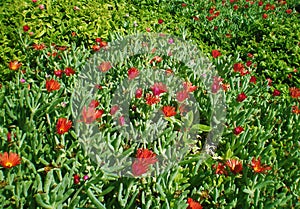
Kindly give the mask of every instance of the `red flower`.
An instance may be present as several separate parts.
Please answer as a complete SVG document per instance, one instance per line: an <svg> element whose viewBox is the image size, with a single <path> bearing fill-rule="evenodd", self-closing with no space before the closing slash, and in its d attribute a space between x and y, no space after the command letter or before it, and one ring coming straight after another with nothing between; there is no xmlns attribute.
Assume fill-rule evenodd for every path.
<svg viewBox="0 0 300 209"><path fill-rule="evenodd" d="M94 108L96 108L99 104L100 103L96 100L92 100L89 105L89 107Z"/></svg>
<svg viewBox="0 0 300 209"><path fill-rule="evenodd" d="M297 107L299 106L292 106L292 112L296 114L300 114L300 108Z"/></svg>
<svg viewBox="0 0 300 209"><path fill-rule="evenodd" d="M234 72L239 72L241 76L243 76L250 73L248 72L250 71L245 70L245 68L243 64L241 63L235 63L233 67L234 68Z"/></svg>
<svg viewBox="0 0 300 209"><path fill-rule="evenodd" d="M149 168L149 165L137 160L135 160L132 165L132 172L134 176L139 176L147 172Z"/></svg>
<svg viewBox="0 0 300 209"><path fill-rule="evenodd" d="M290 94L292 98L296 98L300 97L300 89L299 89L295 87L292 87L289 89L290 93Z"/></svg>
<svg viewBox="0 0 300 209"><path fill-rule="evenodd" d="M222 174L227 175L228 175L228 173L226 169L226 165L222 163L218 163L217 167L216 165L211 166L214 168L212 169L216 169L215 174L224 175Z"/></svg>
<svg viewBox="0 0 300 209"><path fill-rule="evenodd" d="M237 101L240 102L244 101L247 97L245 93L243 92L241 93L237 96Z"/></svg>
<svg viewBox="0 0 300 209"><path fill-rule="evenodd" d="M246 62L246 66L249 67L252 65L252 60L251 62L250 60Z"/></svg>
<svg viewBox="0 0 300 209"><path fill-rule="evenodd" d="M268 86L271 86L272 84L272 80L269 78L267 78L268 84Z"/></svg>
<svg viewBox="0 0 300 209"><path fill-rule="evenodd" d="M235 159L229 159L231 160L227 160L226 163L226 164L229 168L232 173L236 174L241 173L241 172L243 169L242 163L239 161Z"/></svg>
<svg viewBox="0 0 300 209"><path fill-rule="evenodd" d="M49 80L46 80L46 88L48 92L53 92L51 91L59 90L60 88L60 83L57 81L53 79Z"/></svg>
<svg viewBox="0 0 300 209"><path fill-rule="evenodd" d="M248 82L256 84L256 77L255 76L251 76L250 81Z"/></svg>
<svg viewBox="0 0 300 209"><path fill-rule="evenodd" d="M262 6L263 4L262 0L261 2L260 0L258 3L258 6Z"/></svg>
<svg viewBox="0 0 300 209"><path fill-rule="evenodd" d="M275 89L273 93L273 96L280 96L281 92L279 90Z"/></svg>
<svg viewBox="0 0 300 209"><path fill-rule="evenodd" d="M12 70L18 70L22 65L22 63L18 61L11 61L9 64L9 68Z"/></svg>
<svg viewBox="0 0 300 209"><path fill-rule="evenodd" d="M92 47L93 51L97 52L98 51L102 48L98 45L93 45Z"/></svg>
<svg viewBox="0 0 300 209"><path fill-rule="evenodd" d="M11 142L11 132L8 132L7 135L7 141L10 142Z"/></svg>
<svg viewBox="0 0 300 209"><path fill-rule="evenodd" d="M182 3L181 5L182 7L186 7L188 5L186 3Z"/></svg>
<svg viewBox="0 0 300 209"><path fill-rule="evenodd" d="M146 96L145 100L146 98L146 104L150 105L157 104L159 101L160 103L160 98L157 96L155 96L151 94L147 93Z"/></svg>
<svg viewBox="0 0 300 209"><path fill-rule="evenodd" d="M140 147L137 151L136 156L137 159L145 162L148 164L153 164L157 162L156 154L150 150L146 148L147 149L141 148Z"/></svg>
<svg viewBox="0 0 300 209"><path fill-rule="evenodd" d="M195 202L192 198L188 198L187 203L189 204L187 208L188 209L202 209L202 207L200 203L196 201Z"/></svg>
<svg viewBox="0 0 300 209"><path fill-rule="evenodd" d="M102 72L106 72L112 68L112 67L109 61L104 61L106 62L102 62L98 67L98 69Z"/></svg>
<svg viewBox="0 0 300 209"><path fill-rule="evenodd" d="M0 165L5 168L11 168L20 164L21 163L21 159L18 154L14 153L9 153L5 152L2 154L0 154Z"/></svg>
<svg viewBox="0 0 300 209"><path fill-rule="evenodd" d="M162 61L162 57L158 56L155 56L151 61L150 59L150 64L154 63L152 62L157 62L158 63Z"/></svg>
<svg viewBox="0 0 300 209"><path fill-rule="evenodd" d="M60 78L61 78L63 73L65 72L61 70L54 70L54 75Z"/></svg>
<svg viewBox="0 0 300 209"><path fill-rule="evenodd" d="M119 124L120 126L124 126L125 124L125 117L124 116L120 116L119 119Z"/></svg>
<svg viewBox="0 0 300 209"><path fill-rule="evenodd" d="M158 19L158 24L162 24L164 21L162 19Z"/></svg>
<svg viewBox="0 0 300 209"><path fill-rule="evenodd" d="M197 86L193 86L191 82L183 82L183 86L186 91L188 92L192 92L196 90L197 88Z"/></svg>
<svg viewBox="0 0 300 209"><path fill-rule="evenodd" d="M235 130L233 131L235 135L239 135L240 133L244 131L243 127L239 126L233 129Z"/></svg>
<svg viewBox="0 0 300 209"><path fill-rule="evenodd" d="M262 16L263 19L266 19L268 16L265 12Z"/></svg>
<svg viewBox="0 0 300 209"><path fill-rule="evenodd" d="M235 63L233 67L234 68L234 72L239 72L244 70L244 67L242 63Z"/></svg>
<svg viewBox="0 0 300 209"><path fill-rule="evenodd" d="M163 93L167 92L167 88L166 85L160 82L161 83L154 83L154 84L151 88L152 91L154 96L158 96Z"/></svg>
<svg viewBox="0 0 300 209"><path fill-rule="evenodd" d="M136 78L139 74L139 70L137 68L133 67L129 69L128 72L128 77L130 80Z"/></svg>
<svg viewBox="0 0 300 209"><path fill-rule="evenodd" d="M287 9L286 12L287 14L291 14L292 13L292 9Z"/></svg>
<svg viewBox="0 0 300 209"><path fill-rule="evenodd" d="M177 114L175 108L176 107L169 106L165 106L162 108L163 114L164 112L165 117L169 117L174 116Z"/></svg>
<svg viewBox="0 0 300 209"><path fill-rule="evenodd" d="M97 38L96 37L95 42L99 43L103 41L102 40L101 38Z"/></svg>
<svg viewBox="0 0 300 209"><path fill-rule="evenodd" d="M99 104L99 102L94 100L89 104L88 110L86 107L83 107L82 114L82 118L84 118L80 121L83 122L87 124L91 124L92 123L96 120L102 117L102 116L104 112L103 110L96 110L96 108Z"/></svg>
<svg viewBox="0 0 300 209"><path fill-rule="evenodd" d="M151 150L139 148L137 151L136 156L137 159L133 162L132 167L132 172L134 176L138 176L143 174L147 172L149 168L149 166L157 162L156 154L151 151Z"/></svg>
<svg viewBox="0 0 300 209"><path fill-rule="evenodd" d="M119 109L118 105L115 105L111 107L110 114L113 115L119 110Z"/></svg>
<svg viewBox="0 0 300 209"><path fill-rule="evenodd" d="M187 91L185 90L184 90L177 92L176 97L176 99L179 101L177 102L182 102L189 97L189 95Z"/></svg>
<svg viewBox="0 0 300 209"><path fill-rule="evenodd" d="M42 50L46 48L45 44L43 43L39 44L33 44L33 48L36 50Z"/></svg>
<svg viewBox="0 0 300 209"><path fill-rule="evenodd" d="M230 88L230 85L228 84L224 84L223 82L222 87L225 92L229 90L228 89Z"/></svg>
<svg viewBox="0 0 300 209"><path fill-rule="evenodd" d="M271 170L271 167L266 165L261 165L261 160L260 156L257 160L255 159L257 158L253 157L251 162L251 166L254 171L254 172L259 173L266 173L267 170Z"/></svg>
<svg viewBox="0 0 300 209"><path fill-rule="evenodd" d="M173 70L171 69L166 69L165 71L167 75L172 75L173 74Z"/></svg>
<svg viewBox="0 0 300 209"><path fill-rule="evenodd" d="M208 21L212 21L214 18L214 16L206 16L206 17Z"/></svg>
<svg viewBox="0 0 300 209"><path fill-rule="evenodd" d="M141 98L143 93L143 92L142 88L138 88L135 93L135 97L137 98Z"/></svg>
<svg viewBox="0 0 300 209"><path fill-rule="evenodd" d="M71 121L66 118L59 118L57 122L56 129L58 134L62 135L63 134L69 131L69 130L72 126L72 121Z"/></svg>
<svg viewBox="0 0 300 209"><path fill-rule="evenodd" d="M249 53L246 55L250 58L253 58L254 57L253 54Z"/></svg>
<svg viewBox="0 0 300 209"><path fill-rule="evenodd" d="M68 67L67 67L64 72L66 75L67 76L69 76L75 74L75 72L72 68Z"/></svg>
<svg viewBox="0 0 300 209"><path fill-rule="evenodd" d="M31 28L27 25L24 25L23 27L23 31L26 32Z"/></svg>
<svg viewBox="0 0 300 209"><path fill-rule="evenodd" d="M73 178L74 184L79 184L80 182L80 176L78 174L74 174Z"/></svg>
<svg viewBox="0 0 300 209"><path fill-rule="evenodd" d="M101 49L102 48L107 46L108 45L107 42L101 41L100 44Z"/></svg>
<svg viewBox="0 0 300 209"><path fill-rule="evenodd" d="M216 17L218 17L220 15L220 11L216 11L213 16Z"/></svg>
<svg viewBox="0 0 300 209"><path fill-rule="evenodd" d="M238 5L234 5L233 9L234 7L234 10L238 10Z"/></svg>
<svg viewBox="0 0 300 209"><path fill-rule="evenodd" d="M221 52L217 50L212 50L212 56L215 58L219 57L220 55L221 57Z"/></svg>

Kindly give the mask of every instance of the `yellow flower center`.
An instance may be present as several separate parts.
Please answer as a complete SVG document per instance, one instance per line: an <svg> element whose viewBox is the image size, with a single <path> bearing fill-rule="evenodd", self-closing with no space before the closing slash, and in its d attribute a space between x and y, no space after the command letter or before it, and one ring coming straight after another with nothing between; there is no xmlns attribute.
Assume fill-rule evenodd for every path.
<svg viewBox="0 0 300 209"><path fill-rule="evenodd" d="M6 161L5 166L10 168L14 165L10 162L7 162Z"/></svg>

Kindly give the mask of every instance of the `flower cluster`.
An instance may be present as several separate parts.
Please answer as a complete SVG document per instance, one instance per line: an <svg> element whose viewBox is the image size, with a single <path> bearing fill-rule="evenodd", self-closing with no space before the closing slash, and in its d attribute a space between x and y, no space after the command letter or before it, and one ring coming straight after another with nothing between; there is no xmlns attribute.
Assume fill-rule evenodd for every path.
<svg viewBox="0 0 300 209"><path fill-rule="evenodd" d="M229 170L232 174L241 174L243 170L243 166L242 161L235 159L230 159L225 162L226 163L220 162L219 161L217 165L213 164L213 169L215 169L215 174L224 175L228 176L227 175L229 174ZM249 165L255 173L266 173L266 171L271 170L271 167L267 165L263 164L262 166L261 162L261 158L260 157L256 159L257 158L253 157L251 163L251 165Z"/></svg>

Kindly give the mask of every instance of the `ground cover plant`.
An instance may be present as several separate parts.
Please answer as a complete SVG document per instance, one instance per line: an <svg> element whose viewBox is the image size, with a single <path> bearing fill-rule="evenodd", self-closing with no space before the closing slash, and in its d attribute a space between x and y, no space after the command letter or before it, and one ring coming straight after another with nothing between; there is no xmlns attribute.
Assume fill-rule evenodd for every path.
<svg viewBox="0 0 300 209"><path fill-rule="evenodd" d="M30 0L18 1L1 1L0 60L0 208L187 208L191 209L208 208L300 208L299 134L300 94L300 29L297 1L279 1L237 0L209 1L124 0L116 1L92 0L88 1Z"/></svg>

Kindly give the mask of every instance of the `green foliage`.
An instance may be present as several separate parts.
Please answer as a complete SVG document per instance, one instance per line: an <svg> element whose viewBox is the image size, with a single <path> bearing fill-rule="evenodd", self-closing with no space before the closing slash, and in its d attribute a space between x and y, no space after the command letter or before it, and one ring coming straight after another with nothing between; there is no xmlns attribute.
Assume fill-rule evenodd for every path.
<svg viewBox="0 0 300 209"><path fill-rule="evenodd" d="M0 109L0 153L17 152L22 158L21 164L10 169L0 168L0 208L129 208L186 208L189 196L202 204L203 208L300 208L300 187L299 142L300 130L299 115L291 111L293 106L299 106L299 98L291 98L290 87L300 87L300 49L299 14L293 9L290 15L285 10L294 7L296 2L289 1L285 5L271 0L259 7L257 1L237 1L233 3L209 1L145 0L117 1L92 0L40 1L34 3L30 0L22 1L9 0L0 2ZM104 113L96 124L99 135L89 138L93 130L87 123L86 133L79 135L74 126L64 135L57 134L56 127L58 118L72 119L72 104L71 97L78 82L80 73L85 71L85 65L95 53L92 48L96 43L95 38L100 37L102 41L109 42L127 35L146 32L146 28L152 32L170 34L195 43L214 65L223 81L229 88L226 92L226 114L225 128L217 148L207 156L200 151L205 147L205 139L214 128L209 122L213 113L211 109L215 98L209 95L212 89L206 89L203 83L184 64L165 56L162 62L149 66L150 55L133 56L114 67L115 71L108 72L100 84L103 88L98 91L97 98ZM197 109L201 118L196 124L192 123L194 116L192 112L183 117L166 117L167 127L154 143L133 142L124 133L120 134L110 111L114 91L127 76L127 70L131 67L150 70L172 69L176 76L189 81L199 88L192 93L198 103ZM181 159L180 163L171 165L169 170L162 172L156 163L149 168L152 176L132 177L131 161L126 164L125 172L121 173L122 167L106 165L100 160L111 157L112 150L120 162L127 157L135 158L136 150L141 147L151 149L159 156L174 160ZM151 126L146 122L155 108L133 99L130 104L142 106L137 112L131 111L131 119L140 122L140 131L159 129L159 123ZM181 135L178 131L179 127L188 127L197 134L192 146L178 152L171 147ZM216 165L231 159L239 159L243 166L242 173L234 174L227 169L228 175L216 174ZM265 173L256 173L251 166L252 157L261 157L262 163L273 168ZM98 152L91 156L83 146L81 136L89 140L95 140ZM60 90L50 92L45 88L48 79L56 79L60 84ZM64 70L69 67L75 70L75 74L70 76L63 74L60 78L54 75L55 70ZM249 74L242 75L232 69L235 63L242 63ZM22 62L21 68L14 71L9 69L9 62L14 60ZM208 12L213 8L221 14L210 21L206 17L213 15ZM239 134L233 134L234 127L242 126L245 130ZM212 59L212 49L218 49L222 55ZM247 96L246 100L238 102L237 97L243 91ZM41 50L35 49L34 44L42 44L46 47ZM74 174L80 175L80 183L74 183ZM274 10L265 10L267 3L275 6ZM249 82L252 75L258 79L256 83ZM272 95L274 90L279 90L281 94L277 96ZM26 32L22 30L25 25L31 28ZM272 80L272 85L268 85L267 77ZM268 15L267 19L261 18L264 13ZM40 3L44 5L44 10L39 8ZM246 67L247 60L253 62ZM162 19L163 23L159 24L157 19ZM11 132L11 140L6 136ZM83 176L90 177L83 181Z"/></svg>

